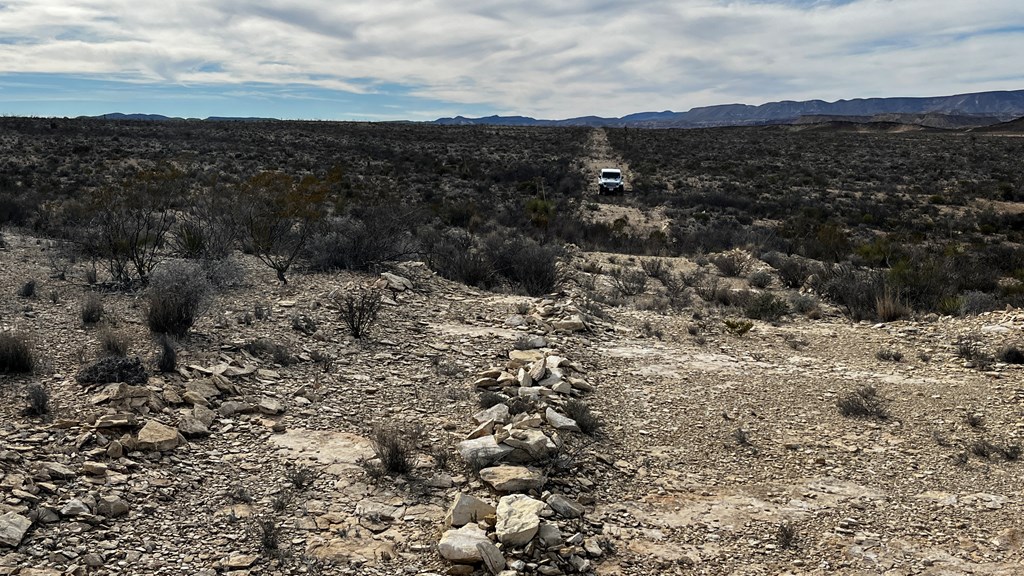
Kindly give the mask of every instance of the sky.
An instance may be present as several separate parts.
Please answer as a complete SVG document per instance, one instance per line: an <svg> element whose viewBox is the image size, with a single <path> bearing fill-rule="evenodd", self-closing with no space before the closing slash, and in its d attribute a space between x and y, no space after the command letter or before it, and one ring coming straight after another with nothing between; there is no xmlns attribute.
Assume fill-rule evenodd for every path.
<svg viewBox="0 0 1024 576"><path fill-rule="evenodd" d="M682 110L716 104L896 96L937 96L993 90L1024 90L1024 0L505 0L160 0L0 0L0 115L73 116L119 112L188 117L245 116L330 120L429 120L446 116L525 115L544 119L592 115L615 117L640 111Z"/></svg>

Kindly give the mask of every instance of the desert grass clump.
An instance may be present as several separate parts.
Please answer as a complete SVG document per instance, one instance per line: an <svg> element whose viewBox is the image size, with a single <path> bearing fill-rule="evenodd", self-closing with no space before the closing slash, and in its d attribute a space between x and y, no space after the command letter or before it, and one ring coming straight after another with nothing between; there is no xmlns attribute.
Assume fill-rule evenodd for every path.
<svg viewBox="0 0 1024 576"><path fill-rule="evenodd" d="M303 465L297 465L286 468L285 473L286 478L293 487L300 490L304 489L312 485L316 477L316 471L311 467Z"/></svg>
<svg viewBox="0 0 1024 576"><path fill-rule="evenodd" d="M888 322L898 320L910 316L912 311L902 300L897 293L890 289L886 288L876 298L876 312L878 319L884 322Z"/></svg>
<svg viewBox="0 0 1024 576"><path fill-rule="evenodd" d="M17 295L22 298L32 298L36 295L37 289L37 283L35 279L30 279L23 284L17 291Z"/></svg>
<svg viewBox="0 0 1024 576"><path fill-rule="evenodd" d="M841 397L837 402L840 413L844 416L858 418L869 418L881 420L887 420L889 415L885 399L881 397L873 386L863 386Z"/></svg>
<svg viewBox="0 0 1024 576"><path fill-rule="evenodd" d="M94 325L100 321L103 317L105 312L102 300L97 294L90 293L82 303L81 310L81 320L84 325Z"/></svg>
<svg viewBox="0 0 1024 576"><path fill-rule="evenodd" d="M903 353L897 349L891 348L881 348L875 352L875 358L881 361L896 362L901 362L903 359Z"/></svg>
<svg viewBox="0 0 1024 576"><path fill-rule="evenodd" d="M42 385L37 383L31 383L26 390L26 395L27 405L23 414L30 416L44 416L50 413L50 398L48 390Z"/></svg>
<svg viewBox="0 0 1024 576"><path fill-rule="evenodd" d="M27 337L21 334L9 332L0 333L0 373L12 374L17 373L27 373L32 372L36 365L35 358Z"/></svg>
<svg viewBox="0 0 1024 576"><path fill-rule="evenodd" d="M380 461L380 465L385 472L394 475L406 474L412 470L414 465L413 447L407 436L406 432L395 427L381 426L376 428L371 439L371 446L374 453Z"/></svg>
<svg viewBox="0 0 1024 576"><path fill-rule="evenodd" d="M755 288L762 289L768 288L773 283L773 275L766 270L758 270L748 274L747 279L750 285Z"/></svg>
<svg viewBox="0 0 1024 576"><path fill-rule="evenodd" d="M778 525L776 533L776 543L779 548L784 549L791 549L797 547L799 539L799 532L796 525L790 522L784 522Z"/></svg>
<svg viewBox="0 0 1024 576"><path fill-rule="evenodd" d="M127 356L130 346L130 341L126 335L108 326L102 329L98 335L101 353L106 356L121 357Z"/></svg>
<svg viewBox="0 0 1024 576"><path fill-rule="evenodd" d="M147 323L153 334L166 334L180 338L186 336L199 318L206 310L212 298L212 288L200 266L191 262L176 262L163 265L154 270L150 279L147 297L148 301Z"/></svg>
<svg viewBox="0 0 1024 576"><path fill-rule="evenodd" d="M361 289L338 297L336 301L341 311L341 318L348 328L350 335L357 339L363 338L377 321L383 300L381 291L373 289Z"/></svg>
<svg viewBox="0 0 1024 576"><path fill-rule="evenodd" d="M563 410L568 417L574 420L582 433L593 436L599 432L603 425L603 423L598 416L593 413L585 402L575 399L569 399L563 406Z"/></svg>

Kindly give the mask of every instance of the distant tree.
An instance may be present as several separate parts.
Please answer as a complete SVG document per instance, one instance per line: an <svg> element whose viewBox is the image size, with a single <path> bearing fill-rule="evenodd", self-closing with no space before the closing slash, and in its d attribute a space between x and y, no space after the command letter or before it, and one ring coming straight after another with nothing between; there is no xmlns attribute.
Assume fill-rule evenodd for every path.
<svg viewBox="0 0 1024 576"><path fill-rule="evenodd" d="M289 175L278 172L263 172L251 178L240 186L239 192L242 235L257 258L276 272L281 283L287 284L286 274L291 265L320 226L325 214L326 187L314 176L308 175L297 181Z"/></svg>

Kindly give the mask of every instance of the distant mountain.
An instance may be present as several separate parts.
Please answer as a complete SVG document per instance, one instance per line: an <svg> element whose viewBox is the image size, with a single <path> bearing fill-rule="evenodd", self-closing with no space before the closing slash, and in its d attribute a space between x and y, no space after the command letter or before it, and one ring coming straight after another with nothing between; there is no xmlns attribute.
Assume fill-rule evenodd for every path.
<svg viewBox="0 0 1024 576"><path fill-rule="evenodd" d="M1024 118L1018 118L1018 119L1011 121L984 127L973 130L972 131L980 132L999 133L1024 133Z"/></svg>
<svg viewBox="0 0 1024 576"><path fill-rule="evenodd" d="M437 119L434 123L466 125L475 124L525 126L583 126L673 128L783 124L799 122L805 117L844 117L868 118L867 122L894 122L898 124L917 124L937 128L958 128L979 126L1013 119L1024 116L1024 90L1011 91L998 91L925 98L877 98L842 100L830 103L822 100L773 102L760 105L731 104L694 108L686 112L645 112L627 115L621 118L604 118L592 116L559 120L541 120L520 116L492 116L481 118L454 117ZM921 116L917 121L907 115ZM887 118L883 115L896 115Z"/></svg>
<svg viewBox="0 0 1024 576"><path fill-rule="evenodd" d="M998 124L1002 121L998 117L992 116L929 113L924 114L885 113L868 116L812 115L802 116L791 123L797 125L836 122L847 122L863 124L874 123L886 123L921 126L926 128L951 129L976 128Z"/></svg>
<svg viewBox="0 0 1024 576"><path fill-rule="evenodd" d="M195 118L168 117L163 115L155 114L139 114L110 113L86 118L91 118L109 120L121 120L144 121L158 122L179 121L183 121L187 120L192 121L199 120ZM204 121L212 121L260 122L269 121L277 121L277 118L249 117L226 117L212 116L204 119Z"/></svg>

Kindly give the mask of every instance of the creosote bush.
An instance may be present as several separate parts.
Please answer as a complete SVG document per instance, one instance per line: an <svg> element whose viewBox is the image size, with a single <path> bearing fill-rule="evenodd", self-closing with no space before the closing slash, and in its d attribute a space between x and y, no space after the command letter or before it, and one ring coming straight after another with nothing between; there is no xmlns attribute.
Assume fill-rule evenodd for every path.
<svg viewBox="0 0 1024 576"><path fill-rule="evenodd" d="M889 415L884 398L878 395L877 390L872 386L863 386L841 397L837 402L837 406L843 416L858 418L871 418L885 421Z"/></svg>
<svg viewBox="0 0 1024 576"><path fill-rule="evenodd" d="M341 318L345 323L353 337L358 339L364 337L377 320L382 303L383 297L379 290L371 289L360 289L353 292L349 292L337 298L337 303L341 312Z"/></svg>
<svg viewBox="0 0 1024 576"><path fill-rule="evenodd" d="M29 373L35 368L35 358L26 336L17 333L3 332L0 336L0 373Z"/></svg>
<svg viewBox="0 0 1024 576"><path fill-rule="evenodd" d="M163 265L154 270L150 279L147 297L148 301L147 322L152 333L170 335L181 338L187 335L195 323L208 306L212 297L212 290L210 284L200 266L191 262L176 262Z"/></svg>

